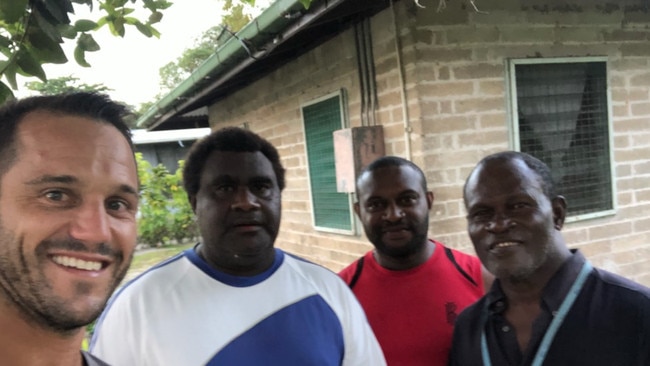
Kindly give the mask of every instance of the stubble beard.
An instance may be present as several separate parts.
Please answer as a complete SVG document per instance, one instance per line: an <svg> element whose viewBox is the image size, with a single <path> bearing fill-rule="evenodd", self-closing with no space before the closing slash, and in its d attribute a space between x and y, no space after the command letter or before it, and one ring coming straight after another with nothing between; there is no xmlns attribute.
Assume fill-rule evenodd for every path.
<svg viewBox="0 0 650 366"><path fill-rule="evenodd" d="M49 331L65 336L74 336L83 327L95 320L101 313L110 295L120 283L126 274L128 267L121 253L115 253L114 258L115 271L112 282L108 284L105 298L81 312L70 309L70 299L62 298L56 295L52 286L43 270L39 265L49 260L45 253L48 246L70 246L72 242L48 241L40 242L34 252L31 268L30 263L24 252L24 243L3 227L1 216L0 218L0 300L17 310L21 317L27 322ZM92 285L84 282L74 284L74 295L82 297L92 292ZM130 263L132 255L126 262Z"/></svg>
<svg viewBox="0 0 650 366"><path fill-rule="evenodd" d="M379 232L379 235L373 235L371 242L375 247L377 251L387 256L398 259L408 258L421 250L425 247L428 240L428 228L429 218L426 214L425 220L409 226L413 236L406 244L398 248L392 248L384 244L382 240L381 227L377 227L373 232Z"/></svg>

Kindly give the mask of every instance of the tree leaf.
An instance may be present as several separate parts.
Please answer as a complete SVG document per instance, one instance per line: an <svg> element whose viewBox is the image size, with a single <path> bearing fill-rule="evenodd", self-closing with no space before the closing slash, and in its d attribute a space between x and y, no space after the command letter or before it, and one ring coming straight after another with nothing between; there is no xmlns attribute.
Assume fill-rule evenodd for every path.
<svg viewBox="0 0 650 366"><path fill-rule="evenodd" d="M74 29L78 32L87 32L93 30L97 27L97 23L91 20L83 19L81 19L76 21L74 25Z"/></svg>
<svg viewBox="0 0 650 366"><path fill-rule="evenodd" d="M128 0L110 0L106 1L111 3L113 7L118 8L122 7L126 4Z"/></svg>
<svg viewBox="0 0 650 366"><path fill-rule="evenodd" d="M63 41L61 37L59 29L56 27L45 18L39 10L35 8L32 13L32 17L36 20L35 26L40 27L44 34L48 35L53 41L60 43Z"/></svg>
<svg viewBox="0 0 650 366"><path fill-rule="evenodd" d="M84 5L88 5L90 8L90 10L92 10L93 0L71 0L71 2Z"/></svg>
<svg viewBox="0 0 650 366"><path fill-rule="evenodd" d="M36 27L30 27L30 28L26 37L27 45L31 54L42 63L63 63L67 62L67 58L60 44L53 41L53 40L43 33L41 29Z"/></svg>
<svg viewBox="0 0 650 366"><path fill-rule="evenodd" d="M136 28L144 35L149 38L152 37L153 34L149 26L145 25L140 22L136 22L138 23L135 23Z"/></svg>
<svg viewBox="0 0 650 366"><path fill-rule="evenodd" d="M91 65L86 61L85 56L85 52L81 47L77 46L74 51L74 56L75 60L80 66L85 67L90 67Z"/></svg>
<svg viewBox="0 0 650 366"><path fill-rule="evenodd" d="M152 26L150 24L148 27L151 31L153 36L157 38L160 38L160 32Z"/></svg>
<svg viewBox="0 0 650 366"><path fill-rule="evenodd" d="M132 17L124 17L125 24L131 25L135 25L135 24L140 21L136 18Z"/></svg>
<svg viewBox="0 0 650 366"><path fill-rule="evenodd" d="M124 24L124 20L120 18L118 18L111 21L107 19L109 28L112 34L116 36L124 37L125 31Z"/></svg>
<svg viewBox="0 0 650 366"><path fill-rule="evenodd" d="M68 12L68 6L71 5L68 0L49 0L45 1L37 1L33 2L34 8L39 10L44 17L52 24L69 24L70 20L67 14Z"/></svg>
<svg viewBox="0 0 650 366"><path fill-rule="evenodd" d="M0 81L0 104L4 103L9 100L13 98L13 93L9 87L5 84Z"/></svg>
<svg viewBox="0 0 650 366"><path fill-rule="evenodd" d="M87 52L94 52L100 50L100 46L99 45L90 34L87 33L83 33L78 37L77 42L77 46Z"/></svg>
<svg viewBox="0 0 650 366"><path fill-rule="evenodd" d="M4 76L10 84L13 89L16 90L17 88L16 74L17 72L15 63L13 62L10 63L6 61L2 61L1 63L0 61L0 69L4 70L3 74Z"/></svg>
<svg viewBox="0 0 650 366"><path fill-rule="evenodd" d="M59 26L60 33L62 37L69 39L74 39L76 38L78 33L75 28L76 27L66 24Z"/></svg>
<svg viewBox="0 0 650 366"><path fill-rule="evenodd" d="M2 35L0 35L0 47L3 48L8 48L12 43L12 41L8 38Z"/></svg>
<svg viewBox="0 0 650 366"><path fill-rule="evenodd" d="M163 14L157 10L150 15L148 20L150 24L154 24L160 22L161 18L162 20Z"/></svg>
<svg viewBox="0 0 650 366"><path fill-rule="evenodd" d="M30 53L25 50L21 50L18 54L16 61L19 68L26 74L38 77L41 81L46 81L46 76L44 71L39 61L34 58Z"/></svg>
<svg viewBox="0 0 650 366"><path fill-rule="evenodd" d="M4 20L4 22L9 23L14 23L19 21L24 14L25 16L27 6L28 4L28 0L12 0L10 1L0 1L0 18Z"/></svg>
<svg viewBox="0 0 650 366"><path fill-rule="evenodd" d="M29 47L28 49L35 59L39 60L42 64L49 63L58 64L62 64L67 63L68 60L63 50L58 44L53 48L41 48Z"/></svg>

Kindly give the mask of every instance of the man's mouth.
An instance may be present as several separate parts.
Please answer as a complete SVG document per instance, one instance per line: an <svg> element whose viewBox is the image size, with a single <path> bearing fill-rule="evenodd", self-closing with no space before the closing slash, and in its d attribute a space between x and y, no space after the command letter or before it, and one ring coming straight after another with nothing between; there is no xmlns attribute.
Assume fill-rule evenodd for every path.
<svg viewBox="0 0 650 366"><path fill-rule="evenodd" d="M52 256L52 260L56 263L62 266L75 269L89 271L98 271L103 268L103 263L100 261L92 261L66 256L60 255Z"/></svg>
<svg viewBox="0 0 650 366"><path fill-rule="evenodd" d="M404 225L402 225L398 226L384 227L383 230L384 233L392 233L397 232L408 231L409 229L408 227Z"/></svg>
<svg viewBox="0 0 650 366"><path fill-rule="evenodd" d="M505 242L500 242L493 244L489 247L489 250L500 249L512 247L519 245L521 245L519 243L511 241L503 241Z"/></svg>

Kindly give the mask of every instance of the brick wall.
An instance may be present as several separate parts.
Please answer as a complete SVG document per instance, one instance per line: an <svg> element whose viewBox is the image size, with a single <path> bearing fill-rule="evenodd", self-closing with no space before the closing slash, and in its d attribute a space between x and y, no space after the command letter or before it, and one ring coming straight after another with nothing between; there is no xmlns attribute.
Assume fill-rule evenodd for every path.
<svg viewBox="0 0 650 366"><path fill-rule="evenodd" d="M444 11L436 12L437 3L421 1L427 8L419 9L410 1L396 2L394 14L390 8L373 17L371 24L379 107L375 120L384 127L387 154L409 157L424 169L436 199L431 214L430 235L449 245L471 253L473 249L466 233L461 189L465 178L476 162L486 154L509 148L509 119L507 111L506 62L511 58L593 56L606 56L608 60L617 210L614 216L566 224L564 232L569 244L582 250L597 265L650 285L650 29L650 15L640 11L582 6L578 9L508 9L508 3L484 0L476 3L484 13L477 13L458 2L448 2ZM288 170L283 202L283 221L277 245L337 271L370 248L363 235L342 235L316 231L312 226L306 154L300 108L304 103L342 89L347 93L350 126L360 126L360 95L353 32L349 30L210 108L210 119L213 127L246 124L276 145ZM399 36L396 43L394 22Z"/></svg>

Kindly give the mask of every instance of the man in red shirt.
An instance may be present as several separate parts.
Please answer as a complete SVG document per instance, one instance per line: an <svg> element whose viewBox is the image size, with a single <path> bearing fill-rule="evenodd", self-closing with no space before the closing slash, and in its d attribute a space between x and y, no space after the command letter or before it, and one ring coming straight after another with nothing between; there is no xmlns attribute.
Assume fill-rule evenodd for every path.
<svg viewBox="0 0 650 366"><path fill-rule="evenodd" d="M479 260L475 257L447 248L437 241L428 239L429 214L433 201L433 193L427 190L425 177L421 169L411 162L401 158L389 156L377 159L363 170L359 176L356 187L358 200L354 208L363 225L366 235L375 248L338 273L350 286L362 305L384 353L388 364L393 366L446 365L451 344L454 322L460 312L483 295L492 278L489 273L485 275Z"/></svg>

